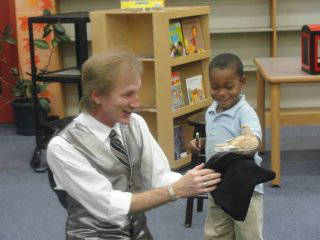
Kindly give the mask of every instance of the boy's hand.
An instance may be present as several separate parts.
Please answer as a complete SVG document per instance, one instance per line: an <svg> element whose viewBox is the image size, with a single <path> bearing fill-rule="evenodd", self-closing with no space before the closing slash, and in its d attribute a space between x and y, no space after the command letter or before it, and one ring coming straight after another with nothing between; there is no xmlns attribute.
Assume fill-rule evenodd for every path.
<svg viewBox="0 0 320 240"><path fill-rule="evenodd" d="M204 144L202 143L204 142L203 138L200 138L198 142L196 139L191 140L188 145L188 147L192 153L200 154L198 153L200 153L202 148Z"/></svg>

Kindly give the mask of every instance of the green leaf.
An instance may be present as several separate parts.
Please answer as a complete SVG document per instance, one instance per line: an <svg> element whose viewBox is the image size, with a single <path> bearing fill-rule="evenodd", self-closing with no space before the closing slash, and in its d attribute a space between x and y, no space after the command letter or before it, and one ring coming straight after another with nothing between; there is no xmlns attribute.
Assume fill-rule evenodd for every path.
<svg viewBox="0 0 320 240"><path fill-rule="evenodd" d="M40 92L40 85L38 83L36 86L36 94L39 94Z"/></svg>
<svg viewBox="0 0 320 240"><path fill-rule="evenodd" d="M27 94L25 94L27 90L27 85L25 85L23 80L17 80L15 85L12 90L13 91L13 95L16 97L23 97Z"/></svg>
<svg viewBox="0 0 320 240"><path fill-rule="evenodd" d="M7 24L9 25L6 25L4 29L2 34L5 36L9 36L12 32L12 28L11 25Z"/></svg>
<svg viewBox="0 0 320 240"><path fill-rule="evenodd" d="M51 41L52 48L54 48L58 45L58 41L57 38L53 38Z"/></svg>
<svg viewBox="0 0 320 240"><path fill-rule="evenodd" d="M51 14L51 13L49 9L44 9L43 11L43 15L46 16L52 15Z"/></svg>
<svg viewBox="0 0 320 240"><path fill-rule="evenodd" d="M11 37L8 37L4 39L7 43L15 45L16 44L16 40L15 39Z"/></svg>
<svg viewBox="0 0 320 240"><path fill-rule="evenodd" d="M60 39L55 36L54 38L56 39L57 43L60 43L62 41Z"/></svg>
<svg viewBox="0 0 320 240"><path fill-rule="evenodd" d="M17 69L17 68L12 67L11 70L12 74L16 76L19 74L19 73Z"/></svg>
<svg viewBox="0 0 320 240"><path fill-rule="evenodd" d="M54 31L59 34L64 34L65 32L65 30L63 26L59 23L55 24L53 24Z"/></svg>
<svg viewBox="0 0 320 240"><path fill-rule="evenodd" d="M16 97L20 97L21 95L20 90L16 88L13 88L12 91L14 96Z"/></svg>
<svg viewBox="0 0 320 240"><path fill-rule="evenodd" d="M50 104L48 100L49 99L43 98L39 98L39 103L42 109L48 113L51 111Z"/></svg>
<svg viewBox="0 0 320 240"><path fill-rule="evenodd" d="M50 24L46 24L48 25L45 25L43 32L42 38L45 38L46 37L51 33L52 29L50 28Z"/></svg>
<svg viewBox="0 0 320 240"><path fill-rule="evenodd" d="M40 93L46 90L47 88L47 84L37 84L37 93Z"/></svg>
<svg viewBox="0 0 320 240"><path fill-rule="evenodd" d="M48 44L45 40L39 39L35 40L34 41L35 46L41 49L49 49L49 45Z"/></svg>
<svg viewBox="0 0 320 240"><path fill-rule="evenodd" d="M56 37L63 42L65 42L66 43L71 41L70 37L66 34L62 34L56 33Z"/></svg>

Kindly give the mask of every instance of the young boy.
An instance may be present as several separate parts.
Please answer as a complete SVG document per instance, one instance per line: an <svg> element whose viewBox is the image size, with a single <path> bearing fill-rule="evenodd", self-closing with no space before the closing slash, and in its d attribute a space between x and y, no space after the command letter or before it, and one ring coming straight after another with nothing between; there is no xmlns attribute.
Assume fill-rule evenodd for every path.
<svg viewBox="0 0 320 240"><path fill-rule="evenodd" d="M260 143L261 139L261 129L258 117L254 110L245 99L245 96L241 94L242 89L245 85L246 79L243 73L243 65L240 59L233 54L225 53L217 56L209 63L209 77L211 88L211 95L214 101L207 111L205 116L206 126L206 138L201 138L198 145L195 139L190 142L189 146L191 150L199 152L205 145L206 161L216 154L214 148L215 144L220 144L224 142L240 135L243 126L248 126ZM258 240L263 239L262 235L263 217L263 197L262 199L263 187L261 183L255 187L255 191L251 199L249 209L246 218L244 222L234 220L217 205L214 200L209 194L208 211L205 226L205 240L232 240L236 239L247 240ZM256 151L254 157L255 161L259 166L262 160Z"/></svg>

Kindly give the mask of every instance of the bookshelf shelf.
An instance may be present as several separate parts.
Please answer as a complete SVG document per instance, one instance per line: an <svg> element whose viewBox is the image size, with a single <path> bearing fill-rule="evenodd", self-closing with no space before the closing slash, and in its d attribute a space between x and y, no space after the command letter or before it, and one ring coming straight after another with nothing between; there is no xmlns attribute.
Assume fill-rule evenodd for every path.
<svg viewBox="0 0 320 240"><path fill-rule="evenodd" d="M211 98L207 98L202 101L201 102L189 105L176 109L177 110L173 112L173 118L175 118L188 114L188 113L196 111L204 108L210 105L212 101Z"/></svg>
<svg viewBox="0 0 320 240"><path fill-rule="evenodd" d="M70 83L75 83L79 84L81 80L81 76L80 69L77 67L72 67L74 68L63 69L61 70L44 73L37 76L37 81L47 82L51 82Z"/></svg>
<svg viewBox="0 0 320 240"><path fill-rule="evenodd" d="M177 169L188 164L189 162L190 164L191 158L191 154L187 154L187 156L183 157L182 158L178 160L173 160L175 161L171 162L171 166L173 169Z"/></svg>
<svg viewBox="0 0 320 240"><path fill-rule="evenodd" d="M164 12L167 12L169 21L170 20L196 16L203 16L207 17L208 11L208 7L206 6L201 7L197 6L198 7L168 7L164 9Z"/></svg>
<svg viewBox="0 0 320 240"><path fill-rule="evenodd" d="M245 33L262 32L272 32L272 28L270 27L254 27L250 28L210 28L210 30L209 30L211 34L219 34L236 33Z"/></svg>
<svg viewBox="0 0 320 240"><path fill-rule="evenodd" d="M142 107L138 110L138 114L142 115L147 122L151 132L162 148L168 158L172 168L178 168L189 163L191 159L190 154L176 161L174 155L175 150L174 131L175 126L182 126L184 138L185 145L192 139L193 128L188 125L187 118L192 114L208 106L211 102L209 88L208 71L208 67L210 55L209 12L209 6L199 6L197 7L171 7L156 11L134 12L124 11L117 9L90 12L92 39L92 49L93 55L107 50L114 47L123 46L133 51L143 61L144 71L142 78L142 87L140 93L140 101ZM183 18L196 17L202 32L203 40L203 51L185 56L177 57L170 57L170 50L169 25L174 21ZM201 75L202 94L204 100L191 105L185 101L186 105L173 111L172 109L171 82L172 72L177 71L181 74L181 84L184 82L183 94L187 96L185 79L199 75Z"/></svg>
<svg viewBox="0 0 320 240"><path fill-rule="evenodd" d="M208 50L204 50L204 52L193 54L190 55L177 57L171 58L170 62L170 66L172 67L185 64L188 63L205 59L208 59L210 56L210 51Z"/></svg>
<svg viewBox="0 0 320 240"><path fill-rule="evenodd" d="M283 32L288 31L300 31L302 27L302 25L300 26L277 26L277 31Z"/></svg>
<svg viewBox="0 0 320 240"><path fill-rule="evenodd" d="M153 62L156 60L154 58L150 57L139 57L139 59L143 62Z"/></svg>
<svg viewBox="0 0 320 240"><path fill-rule="evenodd" d="M156 107L148 106L141 106L139 107L137 112L139 113L140 112L157 113L157 111Z"/></svg>

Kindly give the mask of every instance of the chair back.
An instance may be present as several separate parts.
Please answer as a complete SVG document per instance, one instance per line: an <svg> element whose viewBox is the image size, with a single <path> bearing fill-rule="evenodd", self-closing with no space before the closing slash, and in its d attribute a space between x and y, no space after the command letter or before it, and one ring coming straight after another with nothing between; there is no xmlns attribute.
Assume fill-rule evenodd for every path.
<svg viewBox="0 0 320 240"><path fill-rule="evenodd" d="M52 171L48 167L48 175L49 183L50 187L52 190L56 195L59 201L63 208L67 209L67 203L66 199L67 193L65 191L61 190L59 190L55 189L57 185L56 184L54 180Z"/></svg>

